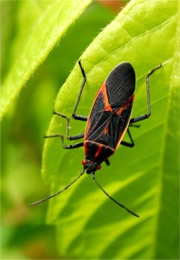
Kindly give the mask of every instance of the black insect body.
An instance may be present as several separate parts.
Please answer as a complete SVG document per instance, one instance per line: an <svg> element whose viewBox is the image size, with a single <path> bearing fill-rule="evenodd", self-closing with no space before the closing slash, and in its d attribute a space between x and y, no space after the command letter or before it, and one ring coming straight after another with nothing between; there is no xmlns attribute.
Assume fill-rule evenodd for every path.
<svg viewBox="0 0 180 260"><path fill-rule="evenodd" d="M129 122L134 98L135 82L135 73L133 67L128 63L122 63L115 68L101 87L96 95L95 100L88 118L87 124L84 137L84 145L86 158L83 162L87 173L93 172L98 168L100 168L100 164L108 159L115 151L118 147L122 140L125 133L126 133ZM92 168L92 162L95 164Z"/></svg>

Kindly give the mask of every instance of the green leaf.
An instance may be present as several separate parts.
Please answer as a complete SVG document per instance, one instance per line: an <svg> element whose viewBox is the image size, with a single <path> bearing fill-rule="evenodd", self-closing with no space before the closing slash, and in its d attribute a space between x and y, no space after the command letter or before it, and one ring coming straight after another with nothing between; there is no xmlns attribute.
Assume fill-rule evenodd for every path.
<svg viewBox="0 0 180 260"><path fill-rule="evenodd" d="M43 6L44 10L39 14L41 14L39 18L29 31L29 35L27 35L27 31L22 31L22 32L17 40L16 44L19 44L19 49L16 48L16 55L18 55L17 59L14 62L5 80L4 79L3 87L1 91L0 104L0 117L2 117L7 111L9 107L18 95L21 89L26 82L32 74L37 68L44 60L55 45L65 33L69 27L80 15L89 4L93 0L71 0L65 1L57 0L59 1L54 1L50 5L48 0L47 2L48 8L44 8L47 6L44 4L42 5L42 1L39 2L39 7ZM25 3L25 10L29 12L28 4ZM29 24L27 24L22 28L30 28ZM23 23L27 21L23 15ZM21 37L26 36L28 37Z"/></svg>
<svg viewBox="0 0 180 260"><path fill-rule="evenodd" d="M149 71L163 62L163 68L155 72L150 79L152 114L151 118L144 121L139 129L133 128L131 130L136 146L132 150L122 146L116 152L110 159L111 166L107 167L103 164L102 170L96 172L97 178L103 187L116 199L140 215L140 219L135 218L109 200L98 188L91 179L91 176L84 175L79 181L61 195L50 201L48 213L48 223L57 225L57 232L58 246L60 254L70 258L125 259L178 259L178 224L179 220L178 209L178 170L179 118L179 92L180 88L179 61L179 47L178 12L178 2L166 0L153 1L135 0L130 2L117 17L103 30L82 55L81 60L88 78L78 110L78 114L88 115L96 92L112 69L123 61L130 61L135 68L137 81L133 117L146 113L147 107L145 84L145 77ZM84 156L83 149L63 150L59 139L53 138L45 142L43 158L43 166L42 170L45 180L51 184L51 193L56 192L71 182L82 170L81 161ZM54 109L70 117L76 100L83 77L77 64L59 92ZM60 133L65 135L66 129L66 121L54 115L49 127L48 134ZM82 133L84 129L84 123L71 120L71 135Z"/></svg>

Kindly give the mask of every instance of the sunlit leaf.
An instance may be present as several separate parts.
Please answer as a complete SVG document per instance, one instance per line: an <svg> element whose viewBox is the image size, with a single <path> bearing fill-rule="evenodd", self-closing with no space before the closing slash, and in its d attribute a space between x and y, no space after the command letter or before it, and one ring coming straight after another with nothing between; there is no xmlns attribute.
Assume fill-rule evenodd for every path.
<svg viewBox="0 0 180 260"><path fill-rule="evenodd" d="M152 115L150 119L142 122L139 129L133 128L131 130L136 146L132 150L121 146L110 159L111 166L102 165L102 170L96 173L97 178L104 188L115 198L139 214L140 220L133 217L109 200L95 185L90 176L85 175L66 192L50 201L48 213L48 222L57 225L58 246L60 254L69 257L83 258L118 259L178 259L178 224L179 220L178 211L178 148L179 139L177 127L178 123L179 99L179 55L178 42L179 34L177 30L178 12L178 2L166 0L153 1L135 0L130 2L114 21L103 30L82 55L81 60L88 79L78 110L78 114L88 115L96 92L110 71L118 64L123 61L130 61L135 68L137 80L135 102L133 116L141 115L147 111L145 84L145 77L149 71L160 63L164 64L163 68L155 72L150 80L151 92ZM72 150L68 151L62 149L60 140L53 138L45 142L43 158L43 175L46 181L50 183L52 193L58 191L76 177L82 170L81 161L84 156L83 149ZM70 116L74 106L83 77L77 64L59 93L56 101L55 110ZM48 134L60 133L65 134L66 121L54 116L50 124ZM82 133L85 127L84 123L71 120L71 135Z"/></svg>
<svg viewBox="0 0 180 260"><path fill-rule="evenodd" d="M18 95L21 89L26 82L32 74L37 68L44 60L55 45L65 33L71 24L78 18L85 8L89 5L92 0L73 0L63 1L59 0L55 1L46 8L44 10L35 24L31 29L28 36L23 39L23 47L22 44L22 35L27 35L27 32L20 34L20 39L17 40L21 43L19 47L19 55L12 65L12 66L5 80L4 80L0 98L0 116L1 118ZM41 0L39 3L39 8L43 6ZM26 21L26 18L23 19ZM49 0L47 3L49 4Z"/></svg>

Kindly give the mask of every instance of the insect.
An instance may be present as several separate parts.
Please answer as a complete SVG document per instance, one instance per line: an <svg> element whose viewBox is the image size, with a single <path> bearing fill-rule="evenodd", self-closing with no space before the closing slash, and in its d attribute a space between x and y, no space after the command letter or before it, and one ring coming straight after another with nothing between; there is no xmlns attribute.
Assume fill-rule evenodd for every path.
<svg viewBox="0 0 180 260"><path fill-rule="evenodd" d="M149 72L146 78L147 101L148 111L146 114L139 116L135 118L131 118L131 113L134 99L135 83L135 72L132 65L128 62L124 62L115 67L109 75L98 91L88 117L76 114L76 113L84 87L87 80L85 72L80 61L78 61L83 78L78 97L73 110L72 117L76 120L86 121L85 133L74 136L70 136L69 132L70 126L70 118L63 114L55 112L53 112L55 115L66 119L67 123L67 131L66 136L68 140L76 140L84 138L83 142L67 145L64 144L64 136L60 134L55 134L44 137L47 138L53 138L58 137L60 138L64 149L73 149L84 146L85 158L82 162L83 166L83 169L79 176L75 178L72 182L61 190L52 195L31 204L33 206L41 203L61 193L67 189L81 177L84 173L91 174L93 179L100 189L112 200L131 214L137 217L140 217L131 210L126 207L110 196L97 181L95 177L95 172L101 168L102 161L106 163L106 165L110 165L109 158L116 150L120 144L129 147L134 147L134 142L129 129L132 126L136 126L134 123L144 120L150 117L151 113L150 98L150 92L149 79L153 72L162 67L161 64ZM126 131L131 142L122 141Z"/></svg>

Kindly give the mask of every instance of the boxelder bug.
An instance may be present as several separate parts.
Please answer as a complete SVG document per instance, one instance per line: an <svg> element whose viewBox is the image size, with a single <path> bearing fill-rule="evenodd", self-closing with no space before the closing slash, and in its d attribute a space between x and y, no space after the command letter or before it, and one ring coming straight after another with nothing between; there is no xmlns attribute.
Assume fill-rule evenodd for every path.
<svg viewBox="0 0 180 260"><path fill-rule="evenodd" d="M59 194L68 188L81 177L84 173L91 174L93 179L100 189L112 200L131 214L137 217L140 217L138 215L111 197L101 186L97 181L95 177L95 172L101 168L101 164L104 160L107 165L110 165L108 158L113 154L120 144L130 147L134 147L134 142L130 133L129 128L131 126L137 126L132 124L148 118L149 118L151 114L150 98L149 79L153 72L163 66L161 64L152 70L146 77L146 85L147 97L148 113L135 118L130 119L131 112L134 98L135 84L135 73L131 64L126 62L120 64L114 68L98 91L95 98L92 108L88 117L75 114L86 82L86 74L79 60L79 64L83 77L83 79L79 94L73 111L72 116L75 120L87 121L85 133L74 136L69 136L70 120L66 115L54 112L55 115L65 118L67 122L67 131L66 136L68 140L76 140L84 137L84 142L68 145L64 145L64 136L59 134L55 134L47 136L44 138L60 137L64 149L72 149L84 146L85 154L85 158L82 163L84 167L82 172L68 185L56 193L36 202L30 205L33 206L41 203ZM129 143L122 140L127 131L131 142Z"/></svg>

